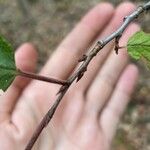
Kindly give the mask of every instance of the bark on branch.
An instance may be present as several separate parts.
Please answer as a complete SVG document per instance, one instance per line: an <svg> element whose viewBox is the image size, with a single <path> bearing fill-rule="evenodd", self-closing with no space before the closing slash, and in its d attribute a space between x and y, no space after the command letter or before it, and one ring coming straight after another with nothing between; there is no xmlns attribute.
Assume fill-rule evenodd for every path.
<svg viewBox="0 0 150 150"><path fill-rule="evenodd" d="M98 41L88 54L84 55L83 55L82 59L79 60L79 62L83 62L82 63L78 69L68 78L67 83L61 87L58 93L58 97L51 108L49 110L43 118L41 122L38 126L30 140L25 150L31 150L33 146L43 129L45 128L52 118L57 108L63 97L71 85L75 80L79 81L82 77L86 71L88 66L91 61L104 46L114 39L115 39L118 41L129 24L139 17L140 13L141 15L142 13L150 10L150 1L148 2L142 6L138 7L135 11L128 16L125 17L123 22L121 26L113 33L107 37L103 39ZM117 48L116 51L117 53ZM116 43L118 43L117 41Z"/></svg>
<svg viewBox="0 0 150 150"><path fill-rule="evenodd" d="M56 84L65 85L67 84L67 81L59 79L51 78L52 77L47 77L32 73L19 70L18 69L18 74L16 74L27 78L28 78L41 81L52 83Z"/></svg>

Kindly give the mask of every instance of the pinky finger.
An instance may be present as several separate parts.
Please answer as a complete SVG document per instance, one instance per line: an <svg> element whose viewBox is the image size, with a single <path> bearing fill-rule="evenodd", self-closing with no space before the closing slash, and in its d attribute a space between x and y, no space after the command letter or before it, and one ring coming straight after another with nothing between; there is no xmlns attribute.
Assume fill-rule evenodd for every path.
<svg viewBox="0 0 150 150"><path fill-rule="evenodd" d="M100 117L100 124L105 135L109 142L111 142L113 137L114 137L116 131L117 125L119 122L120 118L125 110L130 99L132 93L136 84L136 82L138 78L138 70L136 66L134 65L128 65L122 74L119 80L110 100L102 112L101 116Z"/></svg>

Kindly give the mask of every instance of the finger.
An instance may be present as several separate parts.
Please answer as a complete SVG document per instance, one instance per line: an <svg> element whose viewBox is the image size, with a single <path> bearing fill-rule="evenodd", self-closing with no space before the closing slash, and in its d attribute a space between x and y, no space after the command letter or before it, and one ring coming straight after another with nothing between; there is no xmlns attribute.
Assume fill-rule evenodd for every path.
<svg viewBox="0 0 150 150"><path fill-rule="evenodd" d="M85 91L90 85L98 72L102 66L104 62L107 58L109 54L112 50L114 45L112 40L109 44L104 47L102 51L98 53L98 54L94 60L89 64L88 69L84 76L76 86L79 91ZM99 39L100 39L107 36L118 28L123 22L123 18L133 11L135 9L135 5L129 2L128 2L121 4L116 10L114 16L111 21L107 26L102 34L99 35ZM123 10L125 11L122 11Z"/></svg>
<svg viewBox="0 0 150 150"><path fill-rule="evenodd" d="M66 79L70 74L76 66L78 62L78 60L89 46L93 41L99 32L101 32L105 25L109 22L111 17L113 14L113 8L111 4L107 3L101 3L101 4L97 6L88 13L75 28L60 45L57 49L57 50L52 57L47 63L45 67L43 68L42 73L45 74L53 76L59 78Z"/></svg>
<svg viewBox="0 0 150 150"><path fill-rule="evenodd" d="M7 119L9 118L14 106L15 106L17 100L21 93L21 92L26 85L28 84L29 80L29 79L21 77L16 77L15 81L12 84L4 95L0 97L0 121L4 120L2 119ZM35 68L37 58L37 54L33 46L29 44L25 44L18 48L18 49L15 55L16 62L17 68L21 69L25 71L33 71Z"/></svg>
<svg viewBox="0 0 150 150"><path fill-rule="evenodd" d="M134 89L138 76L138 70L136 66L132 65L128 65L122 74L120 78L118 83L117 84L116 88L109 102L103 111L100 117L100 124L104 133L110 142L111 142L112 139L116 131L117 125L119 122L119 120L125 110L126 107L129 101L131 95Z"/></svg>
<svg viewBox="0 0 150 150"><path fill-rule="evenodd" d="M92 115L95 115L96 118L99 111L100 112L107 102L110 96L114 89L114 87L121 73L126 65L128 60L128 56L126 51L125 49L119 51L119 55L116 55L113 51L107 59L104 65L101 69L97 76L93 82L87 93L87 104L86 108L88 112L92 112ZM126 45L126 43L130 35L131 36L135 32L139 30L139 26L135 24L132 24L128 29L124 35L120 40L120 44Z"/></svg>

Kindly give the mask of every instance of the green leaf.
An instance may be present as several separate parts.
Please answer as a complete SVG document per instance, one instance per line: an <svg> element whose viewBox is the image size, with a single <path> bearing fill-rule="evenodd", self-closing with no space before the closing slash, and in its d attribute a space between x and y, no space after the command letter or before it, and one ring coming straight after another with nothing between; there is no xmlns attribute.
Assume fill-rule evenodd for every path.
<svg viewBox="0 0 150 150"><path fill-rule="evenodd" d="M136 33L130 38L129 39L127 46L128 52L131 57L137 60L141 59L142 60L146 63L146 64L150 69L150 34L145 33L142 31Z"/></svg>
<svg viewBox="0 0 150 150"><path fill-rule="evenodd" d="M13 81L15 78L17 74L17 70L16 68L14 56L14 52L11 45L1 36L0 37L0 89L3 89L1 90L6 91L7 89Z"/></svg>

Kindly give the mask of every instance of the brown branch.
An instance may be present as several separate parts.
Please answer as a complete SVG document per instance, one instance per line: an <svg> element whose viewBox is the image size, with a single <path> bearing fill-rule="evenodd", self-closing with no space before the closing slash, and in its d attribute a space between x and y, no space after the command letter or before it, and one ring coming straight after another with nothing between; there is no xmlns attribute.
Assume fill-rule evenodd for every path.
<svg viewBox="0 0 150 150"><path fill-rule="evenodd" d="M24 77L33 79L42 81L52 83L63 85L66 85L67 83L67 81L62 80L48 77L43 76L28 72L23 72L25 71L18 70L17 72L18 74L16 75L24 76Z"/></svg>
<svg viewBox="0 0 150 150"><path fill-rule="evenodd" d="M116 39L119 37L121 37L124 31L131 22L135 19L142 13L149 10L150 8L150 1L144 5L137 8L133 13L126 17L125 18L123 23L120 27L120 28L110 35L102 40L98 41L88 54L83 56L79 61L83 61L83 63L81 65L72 75L67 81L69 83L61 87L58 93L59 95L58 97L51 108L49 110L42 120L40 124L38 126L30 140L25 150L31 150L33 146L43 129L45 128L52 118L57 108L63 97L69 88L72 83L76 80L79 81L82 77L87 69L88 66L90 62L104 46L114 39Z"/></svg>
<svg viewBox="0 0 150 150"><path fill-rule="evenodd" d="M120 41L121 36L117 36L115 39L115 45L114 49L116 53L117 55L120 47L119 44L119 39Z"/></svg>

